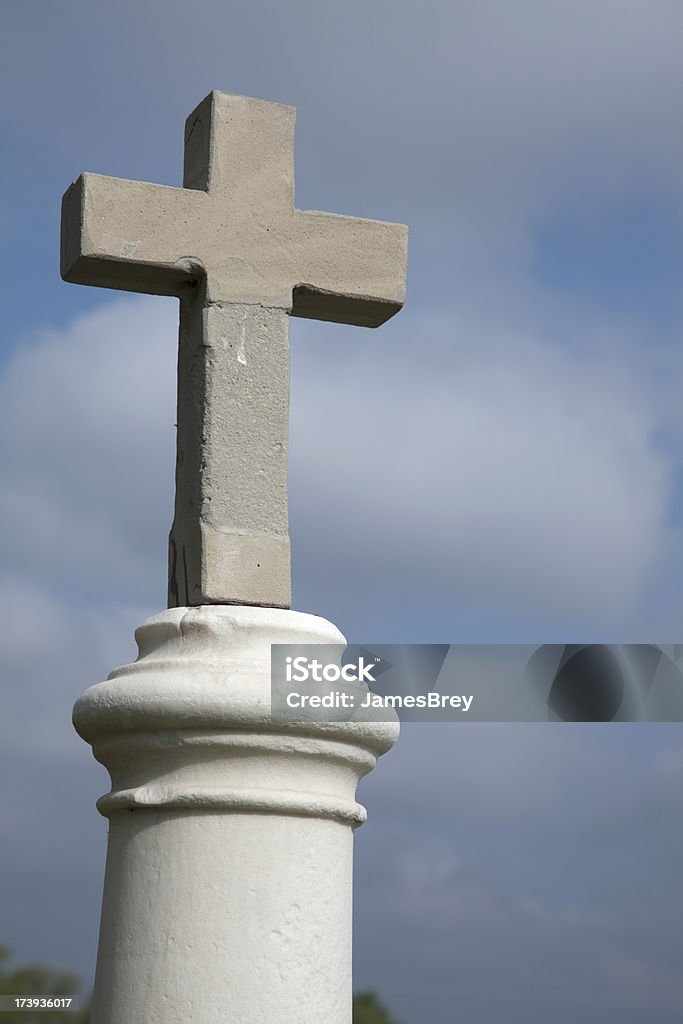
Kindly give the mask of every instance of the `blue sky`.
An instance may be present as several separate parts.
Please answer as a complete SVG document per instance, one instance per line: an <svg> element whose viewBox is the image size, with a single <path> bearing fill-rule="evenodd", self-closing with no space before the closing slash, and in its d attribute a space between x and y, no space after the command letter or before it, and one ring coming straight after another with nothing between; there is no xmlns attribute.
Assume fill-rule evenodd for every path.
<svg viewBox="0 0 683 1024"><path fill-rule="evenodd" d="M295 607L331 618L352 641L680 641L683 502L682 329L683 179L683 12L677 2L518 0L312 3L139 2L42 4L10 0L3 5L1 52L3 325L0 353L0 616L0 807L0 940L27 957L70 966L90 978L94 962L106 832L93 803L106 787L104 773L69 726L71 704L81 690L133 656L133 629L164 604L166 538L172 506L176 307L174 301L64 285L58 277L59 205L64 188L83 170L179 185L184 117L212 87L297 106L297 206L406 222L411 230L406 309L377 332L305 321L292 323L291 519ZM679 727L412 726L361 789L371 816L356 840L356 985L377 987L402 1023L449 1024L458 1015L471 1022L671 1021L681 1007L681 737Z"/></svg>

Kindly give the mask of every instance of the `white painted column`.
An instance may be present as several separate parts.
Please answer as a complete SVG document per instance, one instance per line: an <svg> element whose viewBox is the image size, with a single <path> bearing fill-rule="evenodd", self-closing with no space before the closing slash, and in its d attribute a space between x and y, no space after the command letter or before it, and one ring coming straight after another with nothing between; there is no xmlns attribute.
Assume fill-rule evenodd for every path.
<svg viewBox="0 0 683 1024"><path fill-rule="evenodd" d="M344 644L340 631L324 619L282 609L220 606L170 609L148 620L136 633L140 657L82 695L74 709L74 725L112 776L112 791L97 803L110 825L92 1024L350 1024L351 1015L352 835L366 813L355 800L356 783L396 741L399 726L388 722L312 723L294 728L270 723L270 643Z"/></svg>

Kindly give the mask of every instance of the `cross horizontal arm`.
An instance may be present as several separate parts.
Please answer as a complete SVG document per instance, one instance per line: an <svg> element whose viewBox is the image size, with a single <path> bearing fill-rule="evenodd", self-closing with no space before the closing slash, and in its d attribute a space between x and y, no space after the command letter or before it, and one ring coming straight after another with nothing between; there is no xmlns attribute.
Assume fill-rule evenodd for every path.
<svg viewBox="0 0 683 1024"><path fill-rule="evenodd" d="M294 211L293 268L298 279L293 292L292 315L369 327L379 326L401 309L405 299L408 230L404 225L318 212Z"/></svg>
<svg viewBox="0 0 683 1024"><path fill-rule="evenodd" d="M183 249L183 227L205 198L205 193L87 173L80 176L65 194L62 205L61 273L65 280L74 283L163 295L179 295L187 282L197 278L201 272Z"/></svg>

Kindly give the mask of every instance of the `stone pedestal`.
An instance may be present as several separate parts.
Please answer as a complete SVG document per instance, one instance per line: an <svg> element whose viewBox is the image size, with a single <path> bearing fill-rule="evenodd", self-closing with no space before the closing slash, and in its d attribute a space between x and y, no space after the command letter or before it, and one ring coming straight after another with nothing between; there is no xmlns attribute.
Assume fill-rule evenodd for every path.
<svg viewBox="0 0 683 1024"><path fill-rule="evenodd" d="M92 1024L323 1024L351 1024L352 834L366 813L355 800L356 783L395 742L399 726L388 722L320 723L293 728L270 723L270 644L345 643L333 624L314 616L274 608L203 606L171 609L148 620L137 632L139 659L86 691L76 703L73 724L111 774L112 789L97 805L110 820L109 839Z"/></svg>

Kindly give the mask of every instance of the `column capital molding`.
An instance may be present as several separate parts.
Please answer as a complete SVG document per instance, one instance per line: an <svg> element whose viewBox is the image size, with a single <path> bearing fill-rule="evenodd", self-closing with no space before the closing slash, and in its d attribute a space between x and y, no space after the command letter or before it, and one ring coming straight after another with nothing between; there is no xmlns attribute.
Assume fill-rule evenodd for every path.
<svg viewBox="0 0 683 1024"><path fill-rule="evenodd" d="M270 645L274 643L345 645L345 638L333 624L318 616L275 608L210 605L170 609L148 619L135 633L140 655L135 662L112 671L107 681L90 687L75 703L73 725L111 775L113 789L97 802L103 815L125 810L177 809L220 812L246 812L328 818L356 827L366 819L365 809L354 800L356 783L397 740L398 722L368 719L347 722L342 709L338 721L289 724L270 721L271 679Z"/></svg>

